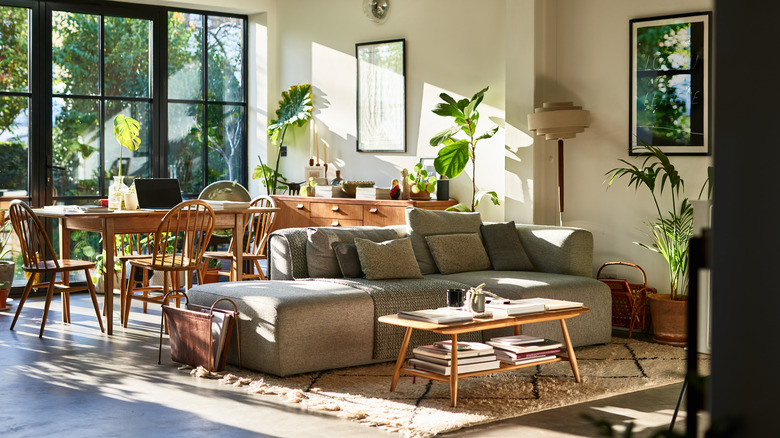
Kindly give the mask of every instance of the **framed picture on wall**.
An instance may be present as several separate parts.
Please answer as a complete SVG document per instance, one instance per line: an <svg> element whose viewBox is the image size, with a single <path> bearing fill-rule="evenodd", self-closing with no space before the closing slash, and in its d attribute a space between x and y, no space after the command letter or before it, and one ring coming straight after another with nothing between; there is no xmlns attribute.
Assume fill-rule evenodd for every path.
<svg viewBox="0 0 780 438"><path fill-rule="evenodd" d="M405 39L394 40L356 44L357 74L357 152L406 152L405 97Z"/></svg>
<svg viewBox="0 0 780 438"><path fill-rule="evenodd" d="M711 97L710 93L711 37L711 12L694 13L630 20L630 111L629 155L637 155L643 152L642 147L648 145L660 147L667 155L710 155L710 145Z"/></svg>

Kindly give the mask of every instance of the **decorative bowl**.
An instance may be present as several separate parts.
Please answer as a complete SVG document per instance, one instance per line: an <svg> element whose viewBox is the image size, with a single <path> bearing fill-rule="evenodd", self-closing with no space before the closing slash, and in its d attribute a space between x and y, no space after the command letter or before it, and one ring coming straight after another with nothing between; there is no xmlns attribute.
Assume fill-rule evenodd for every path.
<svg viewBox="0 0 780 438"><path fill-rule="evenodd" d="M357 187L373 187L375 183L374 181L342 181L340 185L343 192L349 197L355 197Z"/></svg>

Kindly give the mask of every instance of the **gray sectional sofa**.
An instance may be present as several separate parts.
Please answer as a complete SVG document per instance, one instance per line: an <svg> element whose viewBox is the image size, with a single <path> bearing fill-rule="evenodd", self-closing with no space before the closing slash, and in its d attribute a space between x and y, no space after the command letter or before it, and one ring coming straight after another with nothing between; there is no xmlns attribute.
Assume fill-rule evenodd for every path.
<svg viewBox="0 0 780 438"><path fill-rule="evenodd" d="M299 228L278 230L269 237L269 281L215 283L196 286L188 291L189 302L208 306L219 298L228 297L236 303L241 314L239 324L243 367L280 376L394 360L405 332L401 328L378 323L376 317L404 310L415 310L445 306L446 288L475 286L485 282L485 289L505 298L545 297L583 302L592 311L566 322L574 346L608 343L611 336L611 296L608 286L594 279L592 272L593 240L590 232L576 228L514 224L515 235L501 235L509 224L482 224L478 214L436 212L408 207L407 225L387 227ZM556 321L521 326L521 333L561 340L561 325ZM411 342L418 345L441 339L438 335L416 330ZM355 259L366 277L343 278L343 273L354 269ZM505 332L473 333L472 340L482 340ZM229 363L238 364L234 346L228 358ZM520 252L516 252L518 244L507 250L507 241L519 241ZM486 266L483 249L490 261Z"/></svg>

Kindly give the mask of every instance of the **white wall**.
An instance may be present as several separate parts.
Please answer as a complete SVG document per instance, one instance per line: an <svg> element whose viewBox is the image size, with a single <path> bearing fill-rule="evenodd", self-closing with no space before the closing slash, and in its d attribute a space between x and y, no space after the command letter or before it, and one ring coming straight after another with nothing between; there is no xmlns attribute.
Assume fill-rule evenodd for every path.
<svg viewBox="0 0 780 438"><path fill-rule="evenodd" d="M643 221L655 216L652 200L646 189L626 190L627 181L620 180L607 191L604 174L620 164L617 159L627 159L637 164L642 162L636 157L628 157L629 63L629 19L636 18L712 10L712 0L659 0L651 2L616 0L558 0L554 18L557 22L557 68L553 76L545 79L554 85L545 91L544 101L571 100L591 111L591 126L574 139L565 141L565 200L564 225L586 228L594 233L595 243L594 270L607 261L617 260L633 262L644 268L653 287L665 292L669 290L664 262L661 256L635 245L634 241L647 242ZM696 199L711 163L711 157L671 157L672 162L685 180L688 198ZM549 141L548 147L554 147L555 142Z"/></svg>
<svg viewBox="0 0 780 438"><path fill-rule="evenodd" d="M376 24L363 15L361 2L350 0L331 0L326 3L314 0L286 0L277 3L278 58L272 64L277 69L279 89L269 91L271 101L292 84L307 82L313 84L315 115L320 136L332 146L327 155L330 165L329 178L333 179L336 169L342 169L342 178L354 180L373 180L380 186L389 186L391 179L399 177L401 169L410 168L422 157L434 157L437 150L427 144L435 133L449 125L449 121L432 113L442 91L457 97L469 96L487 85L491 87L481 106L480 128L486 131L492 124L488 116L504 117L505 75L505 0L472 1L466 0L430 0L422 2L392 2L387 22ZM399 39L406 39L407 105L407 152L374 154L356 152L356 84L355 43ZM477 181L480 187L495 190L503 197L504 187L504 167L504 133L479 143ZM303 179L304 167L310 158L311 130L302 128L287 133L288 156L282 159L282 173L296 182ZM462 201L470 200L471 182L470 170L451 182L451 195ZM479 207L486 220L503 220L503 207L488 206L489 202ZM256 158L250 156L250 167L254 167Z"/></svg>

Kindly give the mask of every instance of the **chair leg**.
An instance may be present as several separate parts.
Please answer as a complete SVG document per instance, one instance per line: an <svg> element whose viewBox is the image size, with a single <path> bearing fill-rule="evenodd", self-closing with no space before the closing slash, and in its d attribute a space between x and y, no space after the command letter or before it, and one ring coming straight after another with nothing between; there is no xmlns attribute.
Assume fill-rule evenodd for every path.
<svg viewBox="0 0 780 438"><path fill-rule="evenodd" d="M127 290L127 283L129 280L126 274L126 263L123 261L121 270L120 291L120 324L124 324L124 315L125 297Z"/></svg>
<svg viewBox="0 0 780 438"><path fill-rule="evenodd" d="M102 320L100 309L97 298L95 290L94 285L89 275L89 271L85 268L86 279L87 283L88 291L90 295L99 325L102 333L105 332Z"/></svg>
<svg viewBox="0 0 780 438"><path fill-rule="evenodd" d="M32 274L26 285L16 311L14 318L10 327L10 330L13 330L19 316L29 294L32 288L32 286L35 280L36 274Z"/></svg>
<svg viewBox="0 0 780 438"><path fill-rule="evenodd" d="M54 287L55 282L53 277L48 285L46 298L43 316L42 320L41 327L39 334L39 338L42 338L51 302L53 297Z"/></svg>
<svg viewBox="0 0 780 438"><path fill-rule="evenodd" d="M67 324L71 324L70 307L70 294L67 292L61 292L62 311L62 315L63 323Z"/></svg>
<svg viewBox="0 0 780 438"><path fill-rule="evenodd" d="M124 314L123 327L127 329L128 323L130 310L133 296L134 282L129 280L127 284L127 289L125 293ZM128 275L129 279L133 279L135 271L135 266L131 265L130 271Z"/></svg>

